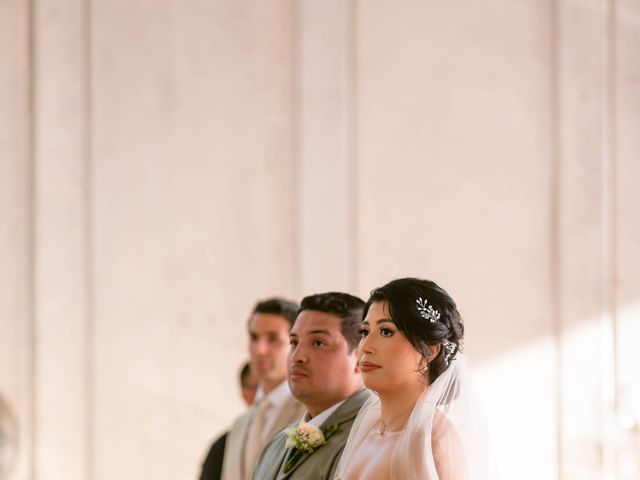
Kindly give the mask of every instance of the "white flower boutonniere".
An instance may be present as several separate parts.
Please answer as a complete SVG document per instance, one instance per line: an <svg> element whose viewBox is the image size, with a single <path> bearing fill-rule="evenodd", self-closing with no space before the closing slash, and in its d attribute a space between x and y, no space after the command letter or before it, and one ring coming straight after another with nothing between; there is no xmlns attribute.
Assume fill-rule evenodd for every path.
<svg viewBox="0 0 640 480"><path fill-rule="evenodd" d="M322 431L318 428L308 423L301 423L296 427L290 427L283 432L287 435L286 447L293 448L303 452L310 453L320 446L326 443L326 440Z"/></svg>
<svg viewBox="0 0 640 480"><path fill-rule="evenodd" d="M338 430L337 426L331 426L322 430L314 426L307 423L301 423L297 426L283 430L287 437L285 446L293 449L291 454L284 466L284 473L288 473L305 454L310 454L318 448L326 443L328 438Z"/></svg>

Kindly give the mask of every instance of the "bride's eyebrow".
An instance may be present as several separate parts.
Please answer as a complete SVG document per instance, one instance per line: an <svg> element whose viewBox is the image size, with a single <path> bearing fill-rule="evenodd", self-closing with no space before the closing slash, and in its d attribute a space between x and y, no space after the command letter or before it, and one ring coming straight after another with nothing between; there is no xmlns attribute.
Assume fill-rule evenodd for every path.
<svg viewBox="0 0 640 480"><path fill-rule="evenodd" d="M388 318L383 318L376 321L377 324L386 323L394 323L392 319Z"/></svg>

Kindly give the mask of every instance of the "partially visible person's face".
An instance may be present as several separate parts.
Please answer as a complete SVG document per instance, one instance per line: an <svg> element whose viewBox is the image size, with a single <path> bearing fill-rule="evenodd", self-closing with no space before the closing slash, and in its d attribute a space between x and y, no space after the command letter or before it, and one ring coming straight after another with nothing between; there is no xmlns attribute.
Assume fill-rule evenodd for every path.
<svg viewBox="0 0 640 480"><path fill-rule="evenodd" d="M284 317L274 314L254 313L249 321L249 332L250 342L249 349L251 360L251 368L259 383L264 383L266 388L272 388L286 379L286 361L289 348L289 336L290 324Z"/></svg>
<svg viewBox="0 0 640 480"><path fill-rule="evenodd" d="M359 345L359 363L365 385L369 388L380 393L388 392L408 386L414 386L424 381L419 371L423 358L398 329L389 314L386 302L374 302L369 309L362 325L362 338Z"/></svg>
<svg viewBox="0 0 640 480"><path fill-rule="evenodd" d="M247 406L252 405L255 398L256 393L258 385L258 380L250 368L248 375L242 380L241 387L241 395Z"/></svg>
<svg viewBox="0 0 640 480"><path fill-rule="evenodd" d="M348 344L341 331L341 318L334 314L311 310L304 310L298 316L290 334L291 348L288 359L288 381L292 394L306 406L311 415L315 416L336 403L343 400L362 387L362 380L357 367L357 357L356 348L349 352Z"/></svg>

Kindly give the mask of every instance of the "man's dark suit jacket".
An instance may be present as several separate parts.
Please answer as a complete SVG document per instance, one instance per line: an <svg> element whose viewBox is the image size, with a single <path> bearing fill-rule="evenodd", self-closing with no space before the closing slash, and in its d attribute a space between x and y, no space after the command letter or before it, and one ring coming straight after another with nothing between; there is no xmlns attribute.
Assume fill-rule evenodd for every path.
<svg viewBox="0 0 640 480"><path fill-rule="evenodd" d="M220 480L222 475L222 467L227 436L229 432L226 432L216 440L212 445L203 463L200 478L200 480Z"/></svg>

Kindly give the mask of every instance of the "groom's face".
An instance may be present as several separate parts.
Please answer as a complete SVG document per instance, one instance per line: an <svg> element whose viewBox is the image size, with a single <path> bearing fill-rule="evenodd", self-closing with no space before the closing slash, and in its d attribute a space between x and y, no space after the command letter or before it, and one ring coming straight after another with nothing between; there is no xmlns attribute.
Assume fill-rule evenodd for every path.
<svg viewBox="0 0 640 480"><path fill-rule="evenodd" d="M338 402L345 399L361 387L361 379L357 366L356 350L349 352L348 344L341 331L342 319L336 315L313 310L303 310L298 316L291 331L290 338L291 347L288 360L288 381L292 394L307 407L310 414L314 416Z"/></svg>

